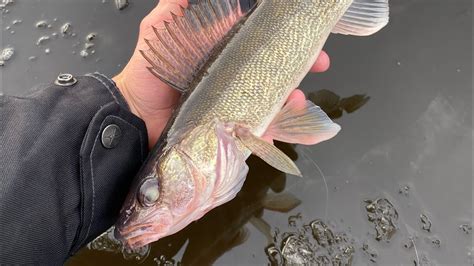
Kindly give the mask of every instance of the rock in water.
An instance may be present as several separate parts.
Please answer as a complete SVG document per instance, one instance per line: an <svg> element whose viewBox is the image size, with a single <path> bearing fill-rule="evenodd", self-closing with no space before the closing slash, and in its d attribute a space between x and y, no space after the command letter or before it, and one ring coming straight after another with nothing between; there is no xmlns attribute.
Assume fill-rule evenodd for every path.
<svg viewBox="0 0 474 266"><path fill-rule="evenodd" d="M120 10L122 10L129 6L129 1L127 0L115 0L115 4L117 9Z"/></svg>

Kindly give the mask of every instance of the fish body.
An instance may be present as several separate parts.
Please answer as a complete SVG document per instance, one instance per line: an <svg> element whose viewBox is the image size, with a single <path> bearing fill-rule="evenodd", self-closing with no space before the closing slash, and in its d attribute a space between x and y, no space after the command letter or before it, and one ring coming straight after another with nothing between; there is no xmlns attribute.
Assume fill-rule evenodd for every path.
<svg viewBox="0 0 474 266"><path fill-rule="evenodd" d="M198 75L178 74L193 77L184 89L186 79L176 80L176 73L168 79L157 61L172 62L163 56L154 57L161 46L151 44L151 54L144 54L153 66L156 75L178 88L186 91L181 105L176 111L162 137L137 177L136 185L131 191L116 226L117 237L131 247L140 246L177 232L212 209L234 198L242 186L248 169L245 160L252 152L276 168L292 174L300 174L295 165L273 146L259 139L265 133L276 139L294 143L313 144L333 137L340 129L318 107L308 105L300 106L295 102L284 105L293 89L298 86L319 54L330 33L352 4L353 0L263 0L247 15L242 13L238 1L223 0L199 4L196 12L188 16L203 16L208 19L199 20L203 28L212 29L212 17L217 18L215 24L219 24L210 36L208 46L215 46L206 58L207 62ZM176 28L192 30L195 26L189 18L182 24L175 18ZM199 46L187 56L205 54ZM236 24L227 32L221 29L230 21ZM205 8L214 10L214 15L205 15ZM352 31L341 27L341 31ZM223 19L232 15L232 19ZM165 44L165 38L159 38Z"/></svg>

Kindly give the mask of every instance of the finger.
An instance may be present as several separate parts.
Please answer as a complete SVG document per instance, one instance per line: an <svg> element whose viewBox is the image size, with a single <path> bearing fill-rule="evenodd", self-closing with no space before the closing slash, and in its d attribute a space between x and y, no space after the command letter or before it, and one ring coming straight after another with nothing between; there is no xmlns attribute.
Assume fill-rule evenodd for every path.
<svg viewBox="0 0 474 266"><path fill-rule="evenodd" d="M307 99L306 98L303 92L299 89L295 89L290 95L288 98L287 102L295 100L298 101L303 102Z"/></svg>
<svg viewBox="0 0 474 266"><path fill-rule="evenodd" d="M323 72L327 71L330 66L330 59L327 53L323 51L322 50L316 61L312 67L310 71L313 72Z"/></svg>
<svg viewBox="0 0 474 266"><path fill-rule="evenodd" d="M287 102L292 101L296 101L298 102L297 105L305 106L306 102L306 98L303 92L299 89L295 89L290 95L288 98ZM271 135L264 134L262 137L262 139L272 144L273 144L273 140Z"/></svg>

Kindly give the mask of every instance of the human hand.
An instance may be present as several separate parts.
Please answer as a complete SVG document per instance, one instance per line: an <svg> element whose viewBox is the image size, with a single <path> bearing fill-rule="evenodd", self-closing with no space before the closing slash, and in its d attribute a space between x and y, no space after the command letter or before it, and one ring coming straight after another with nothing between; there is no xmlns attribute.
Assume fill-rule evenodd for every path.
<svg viewBox="0 0 474 266"><path fill-rule="evenodd" d="M119 89L131 108L132 113L141 118L145 123L147 128L150 148L154 146L160 136L176 105L180 96L179 92L164 83L149 72L147 68L149 64L138 51L148 49L145 39L156 39L152 26L158 28L163 27L163 21L172 21L171 13L181 15L181 11L180 6L185 7L189 4L187 0L161 0L155 9L150 12L141 22L138 42L134 52L130 60L121 73L113 78ZM311 70L311 72L325 72L329 67L330 61L328 55L322 51ZM305 96L301 90L296 89L290 96L288 100L305 101Z"/></svg>

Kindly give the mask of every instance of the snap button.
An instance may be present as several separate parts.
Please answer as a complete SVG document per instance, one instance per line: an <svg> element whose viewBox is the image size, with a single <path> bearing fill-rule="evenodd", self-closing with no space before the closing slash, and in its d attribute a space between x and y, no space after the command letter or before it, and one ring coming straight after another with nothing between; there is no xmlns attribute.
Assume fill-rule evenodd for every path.
<svg viewBox="0 0 474 266"><path fill-rule="evenodd" d="M109 149L115 148L119 142L122 134L121 130L119 126L115 124L111 124L111 125L106 126L102 133L101 138L102 145L106 148Z"/></svg>
<svg viewBox="0 0 474 266"><path fill-rule="evenodd" d="M73 75L69 74L60 74L57 78L55 82L56 85L63 86L71 86L78 82L77 81L77 80Z"/></svg>

